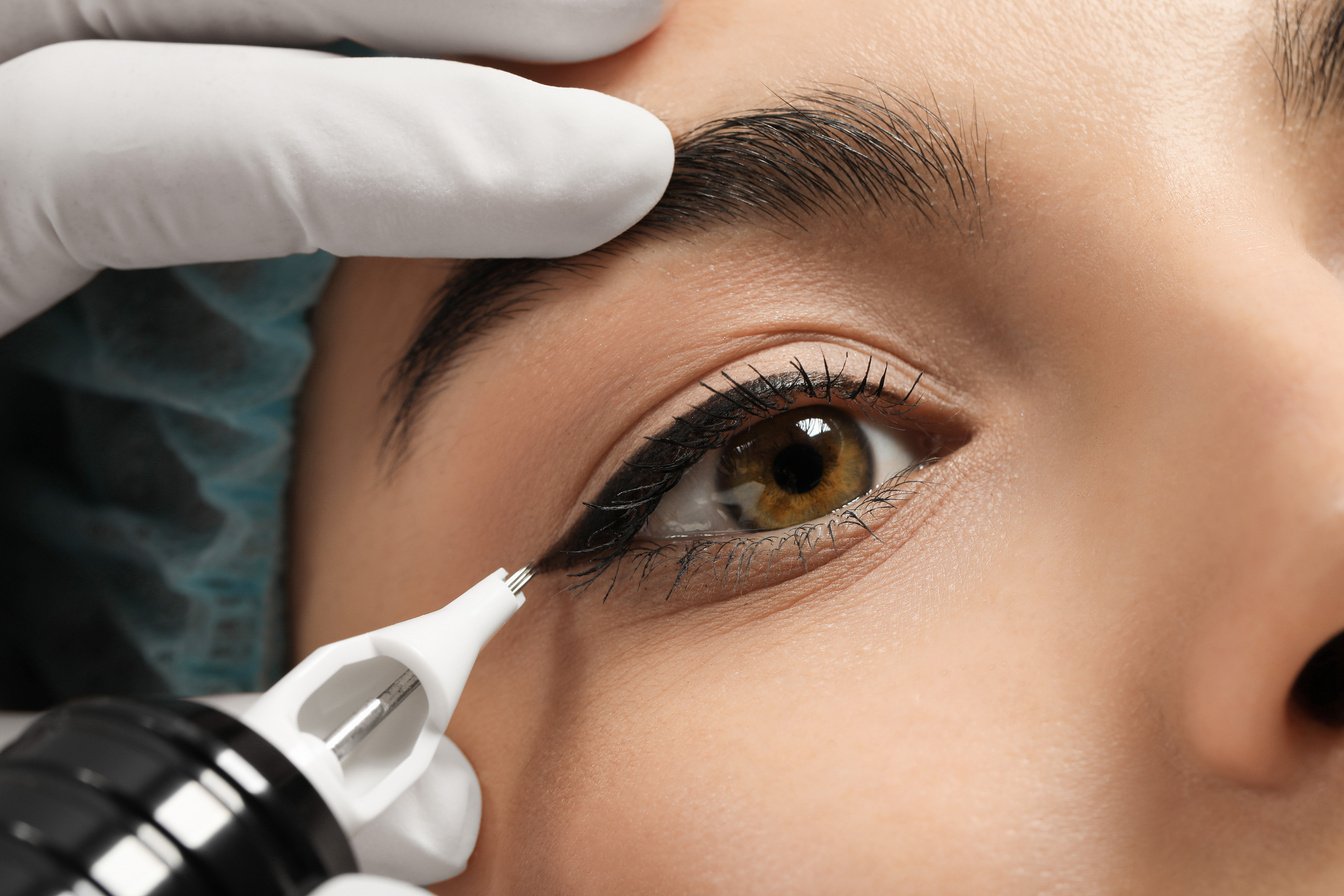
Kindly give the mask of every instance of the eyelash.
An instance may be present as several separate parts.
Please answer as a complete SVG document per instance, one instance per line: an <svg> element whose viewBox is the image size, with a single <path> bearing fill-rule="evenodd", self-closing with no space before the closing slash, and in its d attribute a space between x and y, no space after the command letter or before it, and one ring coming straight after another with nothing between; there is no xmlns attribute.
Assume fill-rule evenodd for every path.
<svg viewBox="0 0 1344 896"><path fill-rule="evenodd" d="M820 370L810 369L795 357L787 373L764 375L754 365L746 365L756 378L744 381L721 370L722 386L700 383L712 395L686 414L674 416L674 423L657 435L646 437L647 445L622 464L626 473L614 475L594 501L585 503L588 512L536 566L539 571L571 570L582 563L584 568L568 573L577 580L571 587L584 590L627 560L637 567L641 585L661 562L674 559L678 566L668 597L701 561L717 563L740 584L763 549L768 549L773 559L792 546L805 569L808 551L828 539L834 546L838 530L855 526L876 537L862 517L908 496L919 481L907 477L937 459L936 443L928 456L826 518L797 526L790 530L766 534L692 537L641 548L634 543L660 501L701 458L718 449L751 422L767 419L793 407L801 400L862 404L889 420L905 417L920 404L915 394L923 375L919 373L904 392L888 391L888 364L875 372L875 361L868 357L861 378L846 374L851 357L847 351L838 370L822 355ZM603 599L609 596L618 576L613 574Z"/></svg>

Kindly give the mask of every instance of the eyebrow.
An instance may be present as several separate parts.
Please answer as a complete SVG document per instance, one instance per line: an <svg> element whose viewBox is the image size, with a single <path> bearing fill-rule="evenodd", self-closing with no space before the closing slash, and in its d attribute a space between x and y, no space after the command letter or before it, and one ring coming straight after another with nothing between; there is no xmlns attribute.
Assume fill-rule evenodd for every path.
<svg viewBox="0 0 1344 896"><path fill-rule="evenodd" d="M384 441L384 458L394 466L407 454L418 417L470 346L498 324L518 317L556 288L555 281L563 273L589 273L645 241L751 223L803 232L814 219L843 220L867 213L907 215L917 225L938 227L965 235L980 233L981 209L991 198L987 154L974 107L967 119L947 117L935 101L923 102L876 87L861 93L830 89L780 101L779 105L719 118L698 126L678 139L670 184L655 207L630 230L591 253L564 259L485 259L465 262L436 292L413 340L394 369L383 401L392 408L392 419Z"/></svg>
<svg viewBox="0 0 1344 896"><path fill-rule="evenodd" d="M1294 2L1276 0L1274 12L1274 44L1271 61L1281 95L1285 120L1298 115L1309 121L1331 110L1344 110L1344 0L1298 0Z"/></svg>

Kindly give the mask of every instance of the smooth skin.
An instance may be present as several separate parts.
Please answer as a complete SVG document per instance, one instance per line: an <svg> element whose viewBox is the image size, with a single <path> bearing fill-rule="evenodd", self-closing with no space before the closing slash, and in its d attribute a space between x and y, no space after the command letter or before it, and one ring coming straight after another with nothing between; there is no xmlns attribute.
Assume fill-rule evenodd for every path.
<svg viewBox="0 0 1344 896"><path fill-rule="evenodd" d="M875 356L906 382L922 370L924 410L963 433L967 442L929 472L930 486L872 523L879 539L849 537L802 569L779 568L736 589L707 574L674 595L620 581L609 596L567 593L563 574L538 578L526 606L485 652L448 732L473 760L485 788L484 830L471 868L439 893L960 893L1324 894L1344 891L1344 731L1312 719L1289 696L1306 660L1344 625L1344 291L1340 289L1344 132L1328 115L1307 124L1285 113L1271 62L1273 10L1265 3L816 2L683 0L659 33L626 53L572 70L524 73L610 92L655 110L675 131L822 85L892 87L982 126L993 193L971 238L937 236L889 218L789 231L741 225L647 245L585 278L573 278L470 351L430 405L408 458L392 471L380 460L386 377L451 263L354 259L343 265L319 311L317 361L307 388L292 530L297 652L436 607L498 564L515 568L545 550L637 445L700 397L695 383L719 370L852 353Z"/></svg>

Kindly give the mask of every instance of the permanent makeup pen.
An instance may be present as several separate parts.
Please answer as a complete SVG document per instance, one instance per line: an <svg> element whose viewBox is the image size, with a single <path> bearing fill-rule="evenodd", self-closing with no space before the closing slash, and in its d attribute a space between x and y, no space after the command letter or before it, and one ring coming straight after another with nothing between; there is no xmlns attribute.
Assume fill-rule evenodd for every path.
<svg viewBox="0 0 1344 896"><path fill-rule="evenodd" d="M0 896L39 896L88 892L124 896L273 896L301 896L334 876L357 870L349 839L408 790L430 765L480 650L522 604L532 569L525 567L510 575L499 569L437 611L319 648L270 689L239 719L198 703L107 698L76 701L42 715L0 755ZM479 788L459 795L472 839L479 826Z"/></svg>

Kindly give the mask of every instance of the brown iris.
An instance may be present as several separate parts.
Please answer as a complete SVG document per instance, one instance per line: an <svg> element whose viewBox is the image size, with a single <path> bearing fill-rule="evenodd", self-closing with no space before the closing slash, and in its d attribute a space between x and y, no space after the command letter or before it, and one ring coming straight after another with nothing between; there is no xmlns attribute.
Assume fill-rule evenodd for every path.
<svg viewBox="0 0 1344 896"><path fill-rule="evenodd" d="M833 407L809 406L795 409L763 421L734 436L722 450L717 472L717 499L744 529L766 530L791 527L821 517L872 489L873 463L866 438L855 420Z"/></svg>

